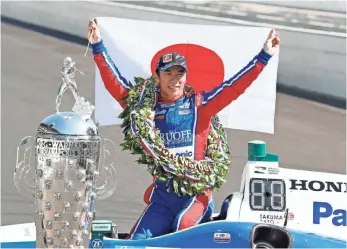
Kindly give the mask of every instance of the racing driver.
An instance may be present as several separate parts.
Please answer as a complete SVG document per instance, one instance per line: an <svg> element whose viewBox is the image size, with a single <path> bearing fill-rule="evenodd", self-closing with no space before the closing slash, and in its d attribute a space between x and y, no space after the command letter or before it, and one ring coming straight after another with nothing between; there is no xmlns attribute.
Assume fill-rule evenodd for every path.
<svg viewBox="0 0 347 249"><path fill-rule="evenodd" d="M155 109L155 125L160 131L166 147L173 154L187 156L195 160L204 160L205 150L212 117L239 97L259 76L273 55L277 52L280 42L279 38L272 28L261 50L248 64L232 77L226 81L222 82L212 91L188 94L185 90L188 68L186 58L182 55L174 52L161 55L157 63L154 76L159 88L159 95ZM192 196L179 196L172 191L168 192L167 187L169 183L154 180L154 185L149 197L149 203L143 213L130 232L129 239L143 239L157 237L162 235L191 227L201 222L209 208L212 200L212 192L211 188L206 188L204 194ZM88 39L91 44L95 62L99 70L106 89L120 104L124 109L126 106L124 99L132 86L130 82L124 78L108 53L95 20L90 20L88 27Z"/></svg>

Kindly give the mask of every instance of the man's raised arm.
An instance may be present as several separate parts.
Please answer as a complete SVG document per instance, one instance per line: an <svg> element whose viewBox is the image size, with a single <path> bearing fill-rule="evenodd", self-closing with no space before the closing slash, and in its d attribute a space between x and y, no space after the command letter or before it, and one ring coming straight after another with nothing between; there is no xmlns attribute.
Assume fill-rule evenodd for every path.
<svg viewBox="0 0 347 249"><path fill-rule="evenodd" d="M116 65L115 65L103 43L103 41L101 38L100 32L96 24L95 19L89 22L88 38L91 42L92 50L94 56L94 60L98 68L105 87L112 96L118 101L122 108L126 108L126 104L123 99L127 96L129 91L132 86L121 74L119 70Z"/></svg>
<svg viewBox="0 0 347 249"><path fill-rule="evenodd" d="M279 38L272 29L264 44L263 49L243 68L236 74L228 80L222 83L211 91L202 93L202 95L198 97L197 103L202 106L205 110L204 111L207 115L211 117L215 115L244 93L249 86L256 80L278 48L279 44Z"/></svg>

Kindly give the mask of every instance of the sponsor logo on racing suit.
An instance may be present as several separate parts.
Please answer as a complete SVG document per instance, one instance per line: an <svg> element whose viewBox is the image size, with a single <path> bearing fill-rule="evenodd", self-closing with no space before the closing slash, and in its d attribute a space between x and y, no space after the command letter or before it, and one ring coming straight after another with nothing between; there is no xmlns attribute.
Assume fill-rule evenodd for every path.
<svg viewBox="0 0 347 249"><path fill-rule="evenodd" d="M184 130L180 131L176 131L172 132L160 133L160 136L163 141L164 141L167 147L178 146L182 145L183 144L192 143L192 131L190 130Z"/></svg>

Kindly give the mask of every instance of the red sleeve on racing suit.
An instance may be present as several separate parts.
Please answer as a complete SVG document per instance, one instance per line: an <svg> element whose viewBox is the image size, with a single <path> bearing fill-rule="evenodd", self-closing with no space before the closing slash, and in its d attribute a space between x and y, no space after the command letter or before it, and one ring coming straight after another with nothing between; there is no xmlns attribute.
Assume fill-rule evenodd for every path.
<svg viewBox="0 0 347 249"><path fill-rule="evenodd" d="M203 108L206 115L210 117L215 115L244 93L247 88L255 81L269 61L271 56L261 49L261 52L256 56L243 68L236 74L228 80L223 82L218 86L211 91L207 92L203 92L197 99L197 105Z"/></svg>
<svg viewBox="0 0 347 249"><path fill-rule="evenodd" d="M126 104L122 98L126 97L128 93L132 86L131 83L126 80L121 74L119 70L116 66L112 60L105 47L102 40L101 41L92 45L92 50L96 64L100 72L101 77L104 83L105 87L108 91L119 103L123 109L126 107Z"/></svg>

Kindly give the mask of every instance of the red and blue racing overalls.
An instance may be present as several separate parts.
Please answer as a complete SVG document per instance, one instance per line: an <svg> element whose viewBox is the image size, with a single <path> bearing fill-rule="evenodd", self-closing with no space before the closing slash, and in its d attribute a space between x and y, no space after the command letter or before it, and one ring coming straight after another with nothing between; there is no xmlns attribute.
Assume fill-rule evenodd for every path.
<svg viewBox="0 0 347 249"><path fill-rule="evenodd" d="M159 130L166 147L173 154L185 156L195 160L204 160L205 152L212 117L239 97L257 78L267 64L271 56L262 49L250 62L235 75L226 81L221 83L211 91L185 95L173 102L157 102L155 109L155 125ZM213 206L212 189L207 188L204 194L193 196L179 196L172 191L168 192L167 188L173 183L161 182L155 179L152 185L146 192L145 200L148 204L143 213L130 232L130 239L142 239L155 237L190 227L209 219L213 213ZM120 104L124 109L126 105L122 99L126 96L133 85L124 78L110 57L102 41L92 44L94 59L99 70L106 89ZM151 148L143 148L147 151Z"/></svg>

